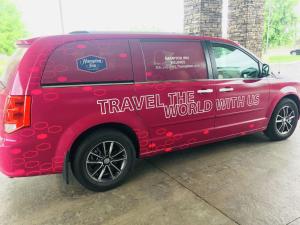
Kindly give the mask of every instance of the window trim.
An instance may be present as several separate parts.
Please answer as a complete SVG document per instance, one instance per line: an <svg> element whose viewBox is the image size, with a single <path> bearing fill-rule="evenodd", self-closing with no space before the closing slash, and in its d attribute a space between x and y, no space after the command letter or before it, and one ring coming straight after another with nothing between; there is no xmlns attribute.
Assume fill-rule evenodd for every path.
<svg viewBox="0 0 300 225"><path fill-rule="evenodd" d="M97 38L88 40L82 39L80 39L66 42L55 47L48 55L44 65L42 71L40 78L40 87L50 88L53 87L71 87L92 86L111 85L130 84L134 83L135 79L135 78L133 70L132 51L131 53L130 39L124 38L118 38L114 39L108 38L98 39L100 38ZM45 70L48 64L49 60L53 55L55 51L64 46L64 45L73 44L77 42L90 42L93 41L123 41L127 43L128 50L130 63L130 70L131 78L133 79L118 81L120 80L104 81L87 81L71 82L67 82L43 83L43 78L45 74Z"/></svg>
<svg viewBox="0 0 300 225"><path fill-rule="evenodd" d="M204 40L206 41L201 41L202 46L204 51L205 58L208 72L208 78L206 79L213 80L214 78L214 74L213 65L210 53L210 41Z"/></svg>
<svg viewBox="0 0 300 225"><path fill-rule="evenodd" d="M105 82L78 82L60 83L53 83L45 84L40 87L44 88L50 88L67 87L77 87L94 86L100 86L117 85L125 85L134 84L134 81L130 80L126 81L117 81L109 82L111 81Z"/></svg>
<svg viewBox="0 0 300 225"><path fill-rule="evenodd" d="M203 58L205 61L207 73L207 77L204 79L198 79L180 80L168 80L152 81L148 81L145 75L144 80L144 81L138 83L152 83L175 82L198 82L205 81L213 79L212 75L213 75L212 71L211 64L207 59L207 55L208 53L205 41L201 40L178 39L172 39L168 38L164 39L158 38L142 38L144 39L139 39L140 46L140 50L143 56L143 62L145 71L145 73L147 68L146 65L144 54L142 46L142 43L149 42L168 42L166 43L173 42L186 42L197 43L202 47L203 53Z"/></svg>
<svg viewBox="0 0 300 225"><path fill-rule="evenodd" d="M207 41L206 45L207 45L208 50L211 62L212 69L213 73L212 79L217 80L258 80L262 78L260 76L261 72L261 61L245 49L239 46L234 45L222 42L214 41ZM229 78L219 79L217 76L217 68L216 61L212 48L212 44L217 44L225 46L227 46L235 48L239 50L251 58L256 62L258 66L259 72L258 76L255 78Z"/></svg>

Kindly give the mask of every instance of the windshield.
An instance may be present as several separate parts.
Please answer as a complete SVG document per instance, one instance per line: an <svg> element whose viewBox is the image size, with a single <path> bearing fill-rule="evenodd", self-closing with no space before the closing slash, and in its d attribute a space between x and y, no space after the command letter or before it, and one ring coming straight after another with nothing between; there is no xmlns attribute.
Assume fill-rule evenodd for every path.
<svg viewBox="0 0 300 225"><path fill-rule="evenodd" d="M2 88L6 87L8 81L10 76L15 70L19 64L27 49L28 48L18 48L15 52L9 59L6 67L4 70L3 74L0 74L0 88Z"/></svg>

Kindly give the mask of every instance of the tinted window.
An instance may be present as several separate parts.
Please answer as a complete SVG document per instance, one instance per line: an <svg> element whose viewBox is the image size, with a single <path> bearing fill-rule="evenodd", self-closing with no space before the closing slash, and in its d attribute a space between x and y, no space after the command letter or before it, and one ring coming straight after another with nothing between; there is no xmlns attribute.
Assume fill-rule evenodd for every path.
<svg viewBox="0 0 300 225"><path fill-rule="evenodd" d="M214 43L212 45L212 50L215 58L217 70L217 75L218 79L222 79L243 78L257 78L259 74L259 67L258 63L249 56L240 50L232 46L222 44L218 44Z"/></svg>
<svg viewBox="0 0 300 225"><path fill-rule="evenodd" d="M56 49L51 55L47 63L42 79L42 84L73 83L114 82L133 81L132 67L128 41L124 40L92 40L90 41L79 41L66 44Z"/></svg>
<svg viewBox="0 0 300 225"><path fill-rule="evenodd" d="M159 42L142 42L142 49L143 51L146 69L146 80L149 81L182 80L207 79L207 69L205 60L202 48L200 42L168 42L163 41Z"/></svg>

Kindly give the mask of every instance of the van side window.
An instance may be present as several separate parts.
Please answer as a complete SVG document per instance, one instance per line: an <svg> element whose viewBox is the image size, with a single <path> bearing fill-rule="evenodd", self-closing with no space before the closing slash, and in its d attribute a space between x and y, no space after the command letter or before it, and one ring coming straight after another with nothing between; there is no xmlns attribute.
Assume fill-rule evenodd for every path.
<svg viewBox="0 0 300 225"><path fill-rule="evenodd" d="M183 81L199 79L207 79L208 76L206 63L202 47L200 42L188 42L182 41L178 42L172 41L142 41L141 44L144 57L145 64L146 70L145 76L147 81L164 81L181 80Z"/></svg>
<svg viewBox="0 0 300 225"><path fill-rule="evenodd" d="M65 44L56 49L50 56L45 68L42 78L42 84L58 84L97 83L124 82L133 81L133 76L131 59L128 40L91 40L89 41L78 41Z"/></svg>
<svg viewBox="0 0 300 225"><path fill-rule="evenodd" d="M257 62L249 56L240 50L234 47L229 45L216 43L212 43L212 51L216 62L217 72L217 79L224 79L247 78L257 78L259 74L259 66Z"/></svg>

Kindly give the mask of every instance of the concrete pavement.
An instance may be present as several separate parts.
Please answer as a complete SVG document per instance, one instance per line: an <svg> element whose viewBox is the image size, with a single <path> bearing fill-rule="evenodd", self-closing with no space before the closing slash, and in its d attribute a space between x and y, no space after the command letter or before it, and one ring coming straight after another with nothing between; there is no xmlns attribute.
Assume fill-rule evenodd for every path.
<svg viewBox="0 0 300 225"><path fill-rule="evenodd" d="M300 63L299 61L297 62L284 63L270 64L271 70L276 76L280 71L279 77L291 79L296 81L300 81Z"/></svg>
<svg viewBox="0 0 300 225"><path fill-rule="evenodd" d="M73 180L71 185L65 186L60 175L26 178L10 179L0 175L1 186L0 191L0 224L163 224L202 224L206 225L215 224L272 225L281 224L288 224L295 225L300 224L300 128L294 135L288 140L280 142L271 142L261 134L257 134L187 150L159 156L151 159L139 161L135 171L127 182L122 186L114 190L103 193L93 193L84 189Z"/></svg>

